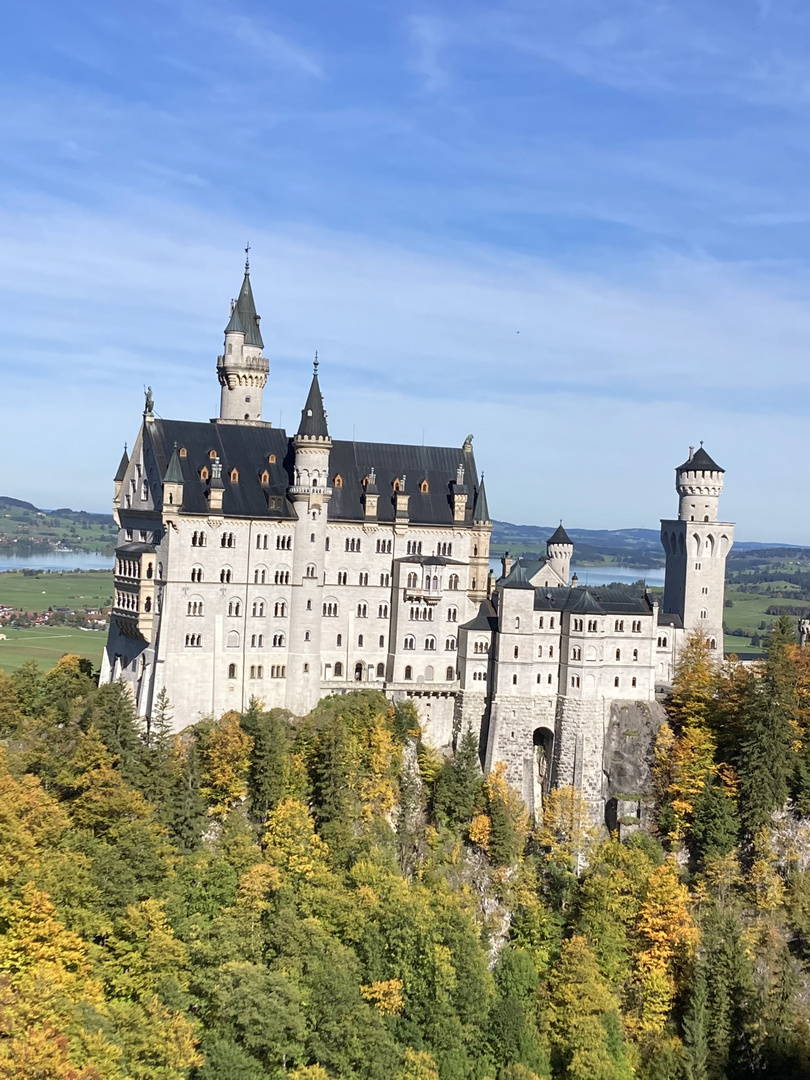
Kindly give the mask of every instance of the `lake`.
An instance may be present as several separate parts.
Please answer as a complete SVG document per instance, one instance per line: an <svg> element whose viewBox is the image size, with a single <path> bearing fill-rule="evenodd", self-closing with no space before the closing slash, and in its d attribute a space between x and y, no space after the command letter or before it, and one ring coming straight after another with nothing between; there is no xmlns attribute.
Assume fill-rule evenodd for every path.
<svg viewBox="0 0 810 1080"><path fill-rule="evenodd" d="M77 552L47 551L28 555L11 555L0 552L0 571L32 569L39 570L112 570L115 556L94 552Z"/></svg>
<svg viewBox="0 0 810 1080"><path fill-rule="evenodd" d="M664 567L653 568L645 567L623 567L609 566L605 567L579 566L572 564L571 571L577 574L579 587L590 585L594 587L612 582L631 583L643 578L649 586L664 587ZM490 559L490 567L498 578L501 574L501 559Z"/></svg>

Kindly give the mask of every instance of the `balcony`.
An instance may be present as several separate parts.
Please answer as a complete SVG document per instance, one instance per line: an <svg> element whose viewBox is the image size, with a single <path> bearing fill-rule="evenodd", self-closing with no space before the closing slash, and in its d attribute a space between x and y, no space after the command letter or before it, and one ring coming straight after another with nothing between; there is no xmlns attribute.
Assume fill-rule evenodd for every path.
<svg viewBox="0 0 810 1080"><path fill-rule="evenodd" d="M405 586L404 597L405 601L412 600L424 601L429 604L436 604L441 600L442 594L442 589L424 588L420 586L410 587Z"/></svg>

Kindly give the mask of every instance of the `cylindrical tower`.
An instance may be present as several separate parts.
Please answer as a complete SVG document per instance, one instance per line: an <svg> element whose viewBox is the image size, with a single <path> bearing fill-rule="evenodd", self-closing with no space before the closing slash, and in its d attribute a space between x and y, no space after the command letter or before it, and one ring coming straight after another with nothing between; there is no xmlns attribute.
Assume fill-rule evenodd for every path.
<svg viewBox="0 0 810 1080"><path fill-rule="evenodd" d="M231 316L225 331L224 352L217 358L217 371L221 389L220 421L235 423L260 423L262 419L262 394L268 378L269 364L262 354L263 342L259 327L260 317L256 312L250 280L249 263L246 259L244 278L238 299L232 303Z"/></svg>
<svg viewBox="0 0 810 1080"><path fill-rule="evenodd" d="M701 444L696 453L691 446L689 458L676 469L676 489L679 496L679 520L684 521L714 522L718 520L718 501L723 489L724 470L712 460Z"/></svg>

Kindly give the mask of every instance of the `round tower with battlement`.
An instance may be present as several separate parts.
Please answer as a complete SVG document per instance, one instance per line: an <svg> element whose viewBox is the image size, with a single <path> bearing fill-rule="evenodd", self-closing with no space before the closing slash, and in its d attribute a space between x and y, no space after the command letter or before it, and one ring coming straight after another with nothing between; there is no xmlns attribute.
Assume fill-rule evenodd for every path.
<svg viewBox="0 0 810 1080"><path fill-rule="evenodd" d="M224 352L217 358L217 372L221 390L221 398L219 422L257 424L262 422L262 397L269 373L269 363L262 353L263 343L259 325L260 317L256 312L250 280L249 263L246 259L244 277L238 298L231 305L231 316L225 331Z"/></svg>

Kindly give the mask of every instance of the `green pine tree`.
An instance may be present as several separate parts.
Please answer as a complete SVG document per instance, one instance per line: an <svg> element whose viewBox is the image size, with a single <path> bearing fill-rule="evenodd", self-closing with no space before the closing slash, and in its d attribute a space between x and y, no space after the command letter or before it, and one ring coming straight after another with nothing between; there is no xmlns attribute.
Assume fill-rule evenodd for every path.
<svg viewBox="0 0 810 1080"><path fill-rule="evenodd" d="M708 1038L709 1011L705 969L701 959L696 965L689 996L688 1005L683 1023L683 1039L686 1058L686 1080L708 1080L709 1045Z"/></svg>
<svg viewBox="0 0 810 1080"><path fill-rule="evenodd" d="M438 819L456 825L468 825L476 808L482 804L483 779L479 759L478 739L471 728L467 728L452 759L445 763L436 779L433 803L434 811Z"/></svg>
<svg viewBox="0 0 810 1080"><path fill-rule="evenodd" d="M708 775L701 793L695 802L691 830L692 851L695 858L701 861L716 856L723 856L733 850L737 842L739 825L733 800L726 794L716 777Z"/></svg>

